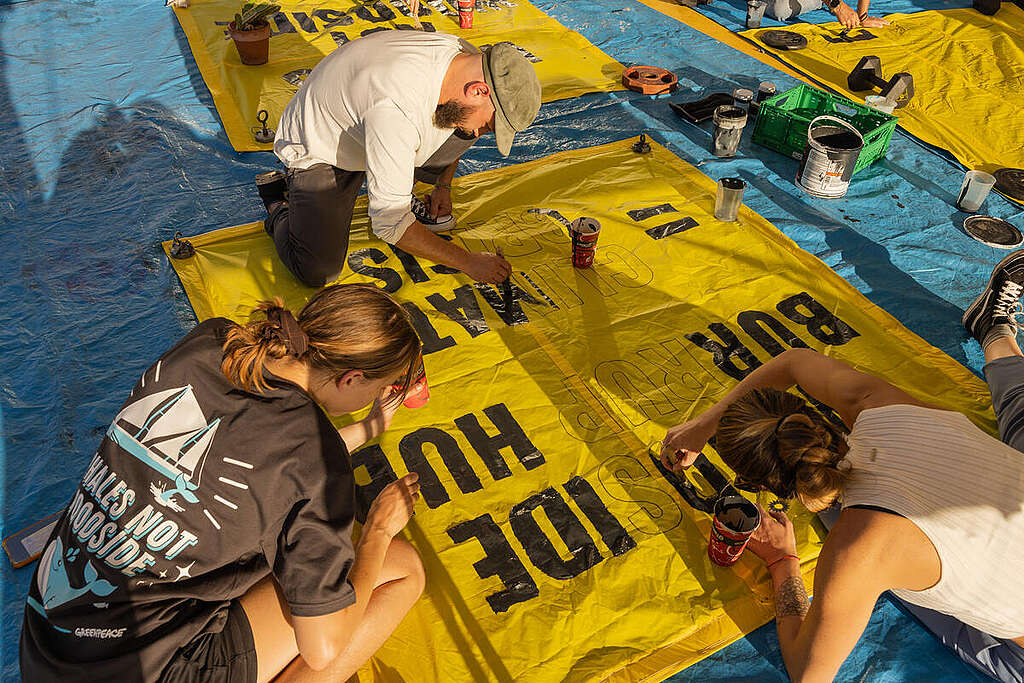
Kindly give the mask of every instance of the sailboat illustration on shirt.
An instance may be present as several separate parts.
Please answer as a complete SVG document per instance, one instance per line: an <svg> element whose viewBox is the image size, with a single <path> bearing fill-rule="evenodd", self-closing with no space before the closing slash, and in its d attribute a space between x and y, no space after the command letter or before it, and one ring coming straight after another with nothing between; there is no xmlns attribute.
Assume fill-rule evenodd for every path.
<svg viewBox="0 0 1024 683"><path fill-rule="evenodd" d="M184 510L174 498L179 494L187 502L195 504L198 500L193 491L199 488L203 466L221 418L208 423L197 401L192 386L188 385L154 393L128 405L115 417L108 431L110 438L132 455L173 482L174 487L167 490L165 484L150 484L150 490L158 504L180 512Z"/></svg>

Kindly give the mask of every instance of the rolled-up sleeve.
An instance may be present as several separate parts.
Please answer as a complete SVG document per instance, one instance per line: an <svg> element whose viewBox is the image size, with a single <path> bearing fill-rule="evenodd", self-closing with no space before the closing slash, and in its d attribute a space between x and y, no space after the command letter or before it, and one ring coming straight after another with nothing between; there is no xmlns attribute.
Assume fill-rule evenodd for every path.
<svg viewBox="0 0 1024 683"><path fill-rule="evenodd" d="M409 207L413 185L416 152L420 144L419 132L410 120L393 104L386 103L374 107L364 116L363 123L365 139L367 185L369 204L368 212L373 232L384 241L393 244L398 242L415 219Z"/></svg>

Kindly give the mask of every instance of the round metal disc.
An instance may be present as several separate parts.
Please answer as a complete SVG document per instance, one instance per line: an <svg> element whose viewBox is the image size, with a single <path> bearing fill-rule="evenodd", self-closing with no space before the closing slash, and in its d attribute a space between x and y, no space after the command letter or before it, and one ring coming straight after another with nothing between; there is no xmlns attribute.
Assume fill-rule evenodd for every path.
<svg viewBox="0 0 1024 683"><path fill-rule="evenodd" d="M677 76L672 72L660 67L650 66L634 66L624 70L622 77L622 84L629 89L646 94L660 94L671 92L676 86L678 82Z"/></svg>
<svg viewBox="0 0 1024 683"><path fill-rule="evenodd" d="M774 29L762 32L758 37L761 41L770 47L783 50L796 50L801 49L807 46L807 39L803 36L794 32Z"/></svg>
<svg viewBox="0 0 1024 683"><path fill-rule="evenodd" d="M993 172L996 182L995 186L997 190L1010 197L1024 202L1024 169L1008 168L1003 168Z"/></svg>
<svg viewBox="0 0 1024 683"><path fill-rule="evenodd" d="M970 236L978 241L995 248L1008 249L1014 248L1024 243L1024 235L1012 224L1002 219L985 215L973 215L964 220L964 229Z"/></svg>

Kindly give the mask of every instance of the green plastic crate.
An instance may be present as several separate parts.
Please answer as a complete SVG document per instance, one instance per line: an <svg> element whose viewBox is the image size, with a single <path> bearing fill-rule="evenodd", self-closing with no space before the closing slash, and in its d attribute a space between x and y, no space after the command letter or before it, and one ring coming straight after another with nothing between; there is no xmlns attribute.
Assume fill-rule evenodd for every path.
<svg viewBox="0 0 1024 683"><path fill-rule="evenodd" d="M854 102L846 98L830 94L806 85L801 84L760 103L752 138L753 142L797 159L802 157L807 141L808 128L811 121L819 115L831 115L851 123L863 135L864 143L853 172L858 172L886 154L892 134L897 124L896 117Z"/></svg>

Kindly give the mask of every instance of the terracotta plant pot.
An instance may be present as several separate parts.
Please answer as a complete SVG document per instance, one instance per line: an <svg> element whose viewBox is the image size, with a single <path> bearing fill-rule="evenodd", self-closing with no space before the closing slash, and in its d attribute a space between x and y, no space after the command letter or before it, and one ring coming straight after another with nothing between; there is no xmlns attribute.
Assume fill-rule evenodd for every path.
<svg viewBox="0 0 1024 683"><path fill-rule="evenodd" d="M270 24L265 22L262 26L248 31L237 31L233 20L228 26L230 34L235 44L242 63L246 65L261 65L267 63L269 56L269 40L271 33Z"/></svg>

